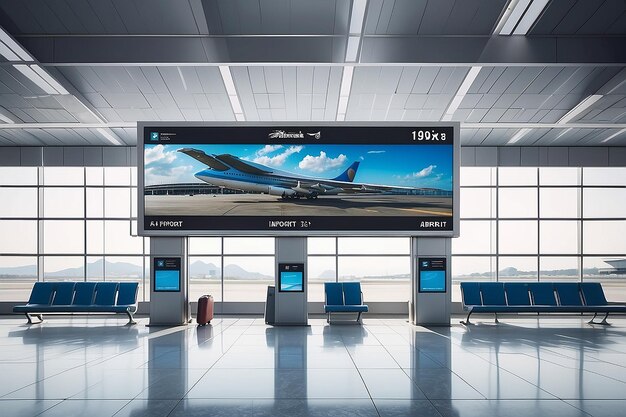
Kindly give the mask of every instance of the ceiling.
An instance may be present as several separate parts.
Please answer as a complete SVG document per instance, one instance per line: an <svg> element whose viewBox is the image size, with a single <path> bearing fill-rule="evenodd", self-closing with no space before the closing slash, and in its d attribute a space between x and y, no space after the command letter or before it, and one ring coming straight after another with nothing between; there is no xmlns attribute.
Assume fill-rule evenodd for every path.
<svg viewBox="0 0 626 417"><path fill-rule="evenodd" d="M25 2L0 0L0 25L6 34L0 49L0 137L1 146L134 145L136 121L409 121L422 122L448 120L461 122L461 145L482 146L626 146L626 29L626 2L620 0L268 0L32 0ZM61 87L51 92L23 72L25 66L42 71ZM501 34L511 18L519 19L515 31L520 30L535 8L537 13L522 34ZM10 41L25 49L27 57L8 59L2 48L15 49ZM517 4L525 6L520 16L516 16Z"/></svg>

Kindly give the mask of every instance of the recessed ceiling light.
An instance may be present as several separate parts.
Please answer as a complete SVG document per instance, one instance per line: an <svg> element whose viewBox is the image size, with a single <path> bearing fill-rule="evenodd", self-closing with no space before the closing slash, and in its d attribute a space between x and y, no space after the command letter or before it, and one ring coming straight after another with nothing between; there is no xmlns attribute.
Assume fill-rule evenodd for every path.
<svg viewBox="0 0 626 417"><path fill-rule="evenodd" d="M14 65L15 70L16 69L44 91L49 94L58 94L58 91L51 85L34 71L30 66L23 64L18 64Z"/></svg>
<svg viewBox="0 0 626 417"><path fill-rule="evenodd" d="M5 45L8 50L2 48L0 52L7 60L12 61L34 61L30 54L9 35L0 27L0 41Z"/></svg>
<svg viewBox="0 0 626 417"><path fill-rule="evenodd" d="M556 122L559 124L563 124L567 123L586 110L604 96L596 94L595 95L591 95L587 97L576 106L567 113L560 119Z"/></svg>
<svg viewBox="0 0 626 417"><path fill-rule="evenodd" d="M612 134L608 137L605 139L601 141L601 143L605 143L626 132L626 128L620 130L619 131Z"/></svg>
<svg viewBox="0 0 626 417"><path fill-rule="evenodd" d="M228 66L219 66L219 70L221 74L232 108L234 114L237 121L244 121L245 119L240 101L239 100L230 69Z"/></svg>
<svg viewBox="0 0 626 417"><path fill-rule="evenodd" d="M507 143L508 144L513 144L519 141L520 140L532 130L529 128L522 128L524 129L520 129Z"/></svg>
<svg viewBox="0 0 626 417"><path fill-rule="evenodd" d="M503 14L493 34L506 35L526 35L543 11L550 0L512 0Z"/></svg>
<svg viewBox="0 0 626 417"><path fill-rule="evenodd" d="M450 121L468 91L480 72L482 68L481 66L475 66L471 67L469 71L451 102L446 111L442 119L444 121Z"/></svg>
<svg viewBox="0 0 626 417"><path fill-rule="evenodd" d="M111 143L115 145L122 145L122 143L110 133L106 130L103 128L97 128L96 130L105 138Z"/></svg>
<svg viewBox="0 0 626 417"><path fill-rule="evenodd" d="M348 101L350 93L353 75L354 67L350 66L346 66L343 70L342 80L340 89L340 93L338 105L337 116L337 120L339 120L341 114L342 116L342 120L344 120L347 109Z"/></svg>

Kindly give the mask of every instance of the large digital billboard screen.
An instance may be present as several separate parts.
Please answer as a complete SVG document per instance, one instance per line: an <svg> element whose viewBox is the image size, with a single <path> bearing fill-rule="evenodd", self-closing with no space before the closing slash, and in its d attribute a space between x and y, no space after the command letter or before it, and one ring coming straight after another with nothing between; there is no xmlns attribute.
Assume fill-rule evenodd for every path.
<svg viewBox="0 0 626 417"><path fill-rule="evenodd" d="M270 125L266 124L210 125L140 124L138 130L139 213L140 233L148 235L237 234L315 235L358 234L433 235L455 236L458 231L458 124L344 124Z"/></svg>

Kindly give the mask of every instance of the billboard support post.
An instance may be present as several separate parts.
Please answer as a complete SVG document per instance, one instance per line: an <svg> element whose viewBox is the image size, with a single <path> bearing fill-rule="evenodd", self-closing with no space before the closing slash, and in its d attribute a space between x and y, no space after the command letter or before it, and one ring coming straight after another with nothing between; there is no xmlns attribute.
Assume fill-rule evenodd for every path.
<svg viewBox="0 0 626 417"><path fill-rule="evenodd" d="M275 286L276 290L275 303L275 325L308 325L308 308L307 297L308 293L307 264L307 237L277 237L275 240ZM296 270L295 274L301 278L300 286L290 291L281 280L288 269Z"/></svg>
<svg viewBox="0 0 626 417"><path fill-rule="evenodd" d="M170 326L187 324L190 318L189 303L189 285L187 269L187 238L181 237L152 237L150 241L150 284L150 326ZM169 288L159 288L159 280L158 273L163 272L178 272L178 286L173 285ZM172 274L165 275L167 285L171 285L171 280L166 278Z"/></svg>
<svg viewBox="0 0 626 417"><path fill-rule="evenodd" d="M411 307L413 311L411 316L415 325L450 326L451 306L451 273L450 269L451 255L451 238L412 237L411 242L412 298ZM427 278L434 275L426 275L431 272L441 273L442 282L424 282Z"/></svg>

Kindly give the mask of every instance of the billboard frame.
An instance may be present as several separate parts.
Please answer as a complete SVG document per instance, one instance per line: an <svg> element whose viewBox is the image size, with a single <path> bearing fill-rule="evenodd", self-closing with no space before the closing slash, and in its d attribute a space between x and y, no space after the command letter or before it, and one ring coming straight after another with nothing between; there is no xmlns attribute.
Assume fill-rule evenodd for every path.
<svg viewBox="0 0 626 417"><path fill-rule="evenodd" d="M137 143L136 147L137 161L137 235L142 236L282 236L381 236L434 237L458 237L460 229L460 122L408 122L404 121L392 122L311 122L284 121L268 122L223 122L139 121L137 125ZM146 128L158 128L169 127L173 128L196 127L262 127L279 129L283 126L309 128L328 127L399 127L419 129L426 127L451 127L453 131L453 149L452 230L441 231L355 230L339 230L331 231L309 230L183 230L145 230L144 148L144 132Z"/></svg>

